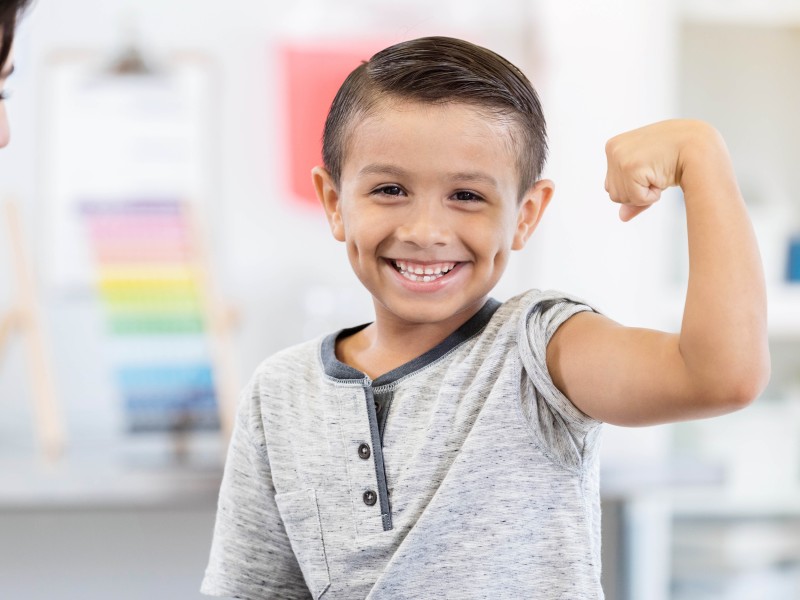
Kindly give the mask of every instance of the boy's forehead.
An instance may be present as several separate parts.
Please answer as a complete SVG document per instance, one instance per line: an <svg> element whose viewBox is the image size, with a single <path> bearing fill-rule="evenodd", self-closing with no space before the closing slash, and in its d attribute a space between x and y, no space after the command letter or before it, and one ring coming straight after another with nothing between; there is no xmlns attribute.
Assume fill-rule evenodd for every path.
<svg viewBox="0 0 800 600"><path fill-rule="evenodd" d="M379 101L367 112L353 119L348 132L344 162L346 166L349 157L364 150L382 152L395 150L397 145L420 143L424 141L438 145L474 143L483 146L490 145L512 159L516 154L512 120L482 107L464 102L445 102L437 103L392 98Z"/></svg>
<svg viewBox="0 0 800 600"><path fill-rule="evenodd" d="M508 121L488 118L484 110L462 103L437 104L414 102L395 102L386 104L354 123L343 158L341 176L344 184L378 176L400 179L432 178L436 180L459 181L466 185L487 184L498 190L515 191L518 186L517 154Z"/></svg>

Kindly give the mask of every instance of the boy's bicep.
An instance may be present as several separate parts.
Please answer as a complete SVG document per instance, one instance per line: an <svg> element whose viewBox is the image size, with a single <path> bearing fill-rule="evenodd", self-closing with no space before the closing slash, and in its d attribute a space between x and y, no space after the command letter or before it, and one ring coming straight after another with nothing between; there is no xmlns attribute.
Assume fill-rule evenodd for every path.
<svg viewBox="0 0 800 600"><path fill-rule="evenodd" d="M218 503L216 519L209 561L201 589L203 594L251 599L283 598L292 599L311 598L296 558L293 553L274 498L275 494L271 473L264 446L256 439L264 433L254 416L247 414L247 407L241 405L228 452ZM250 398L243 398L244 405Z"/></svg>
<svg viewBox="0 0 800 600"><path fill-rule="evenodd" d="M562 393L581 411L598 420L617 425L630 426L649 425L711 415L709 408L697 404L688 371L679 351L678 335L647 329L625 327L599 314L582 311L562 324L552 337L547 349L547 364L552 380Z"/></svg>

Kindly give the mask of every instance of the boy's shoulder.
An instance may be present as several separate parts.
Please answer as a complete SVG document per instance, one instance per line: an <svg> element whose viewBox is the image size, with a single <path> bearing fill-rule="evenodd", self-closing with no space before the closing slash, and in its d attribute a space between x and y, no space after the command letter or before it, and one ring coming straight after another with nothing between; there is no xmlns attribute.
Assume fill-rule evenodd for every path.
<svg viewBox="0 0 800 600"><path fill-rule="evenodd" d="M530 289L504 301L497 313L497 317L504 321L512 322L516 325L524 325L534 315L546 316L554 311L567 310L571 312L576 309L581 310L596 310L590 303L575 295L552 289L546 290Z"/></svg>
<svg viewBox="0 0 800 600"><path fill-rule="evenodd" d="M527 367L531 367L534 362L544 368L546 348L555 332L566 320L578 313L586 311L599 312L594 306L574 295L555 290L530 289L509 299L500 306L485 333L484 343L494 347L493 352L505 350L520 353Z"/></svg>

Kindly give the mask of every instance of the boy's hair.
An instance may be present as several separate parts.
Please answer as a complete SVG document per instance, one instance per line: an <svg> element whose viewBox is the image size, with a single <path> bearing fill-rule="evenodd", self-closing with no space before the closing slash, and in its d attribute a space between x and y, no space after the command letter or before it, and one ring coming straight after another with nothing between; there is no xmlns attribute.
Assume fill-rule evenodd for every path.
<svg viewBox="0 0 800 600"><path fill-rule="evenodd" d="M16 23L19 16L31 1L29 0L0 0L0 28L1 32L0 45L0 69L4 66L10 52L14 37Z"/></svg>
<svg viewBox="0 0 800 600"><path fill-rule="evenodd" d="M512 142L517 156L520 198L537 180L543 168L547 150L546 126L538 96L526 76L510 62L490 50L462 40L445 37L427 37L399 43L377 53L350 73L335 96L325 124L323 136L323 161L335 184L339 185L349 137L355 123L367 116L382 99L395 99L437 104L456 103L471 105L511 124Z"/></svg>

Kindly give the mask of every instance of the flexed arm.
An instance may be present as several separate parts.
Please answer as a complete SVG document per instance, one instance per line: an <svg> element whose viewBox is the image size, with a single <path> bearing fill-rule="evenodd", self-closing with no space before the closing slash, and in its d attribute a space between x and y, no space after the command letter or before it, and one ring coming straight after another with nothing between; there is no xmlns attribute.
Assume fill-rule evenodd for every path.
<svg viewBox="0 0 800 600"><path fill-rule="evenodd" d="M580 410L597 419L621 425L646 425L722 414L747 405L761 393L769 378L769 355L766 330L766 294L758 247L724 142L714 127L699 121L677 120L661 122L617 136L607 142L608 171L605 186L612 200L621 204L619 217L628 221L659 199L662 190L680 184L684 194L688 228L690 273L682 326L679 334L625 327L597 314L582 313L570 319L555 333L548 349L548 367L555 383Z"/></svg>

